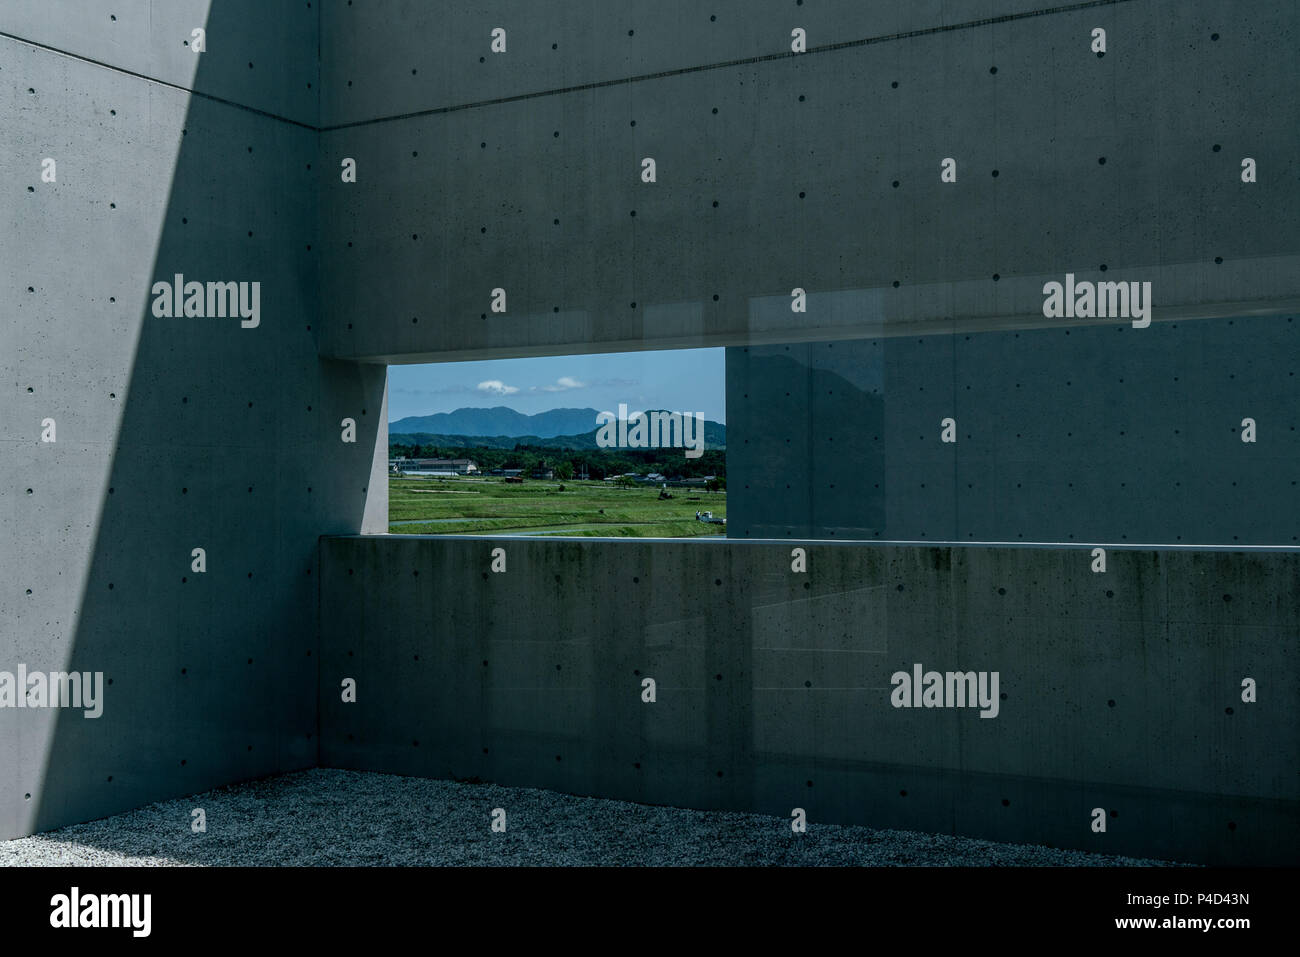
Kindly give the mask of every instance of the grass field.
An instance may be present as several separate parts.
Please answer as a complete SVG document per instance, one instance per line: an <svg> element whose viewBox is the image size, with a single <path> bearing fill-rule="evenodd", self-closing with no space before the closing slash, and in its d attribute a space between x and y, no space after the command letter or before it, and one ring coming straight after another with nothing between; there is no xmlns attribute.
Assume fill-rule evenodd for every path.
<svg viewBox="0 0 1300 957"><path fill-rule="evenodd" d="M609 483L599 482L526 480L523 484L508 484L499 479L467 478L389 478L389 532L401 534L549 534L569 536L667 537L724 536L724 526L696 521L695 511L711 511L715 518L726 518L726 493L671 488L672 500L658 500L658 487L615 488Z"/></svg>

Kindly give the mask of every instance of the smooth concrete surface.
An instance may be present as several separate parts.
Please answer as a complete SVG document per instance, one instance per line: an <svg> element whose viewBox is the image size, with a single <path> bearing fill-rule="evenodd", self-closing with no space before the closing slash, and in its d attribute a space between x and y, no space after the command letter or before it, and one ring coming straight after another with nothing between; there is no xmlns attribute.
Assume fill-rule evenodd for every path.
<svg viewBox="0 0 1300 957"><path fill-rule="evenodd" d="M318 126L320 64L316 54L321 6L333 0L190 0L7 0L0 9L0 33L40 46L53 58L70 57L151 81L149 89L166 85L181 92L268 114L309 129ZM195 29L205 30L203 52L193 49Z"/></svg>
<svg viewBox="0 0 1300 957"><path fill-rule="evenodd" d="M1300 532L1300 313L1159 323L1143 330L1120 324L729 348L727 354L729 537L942 541L1107 542L1298 546ZM1242 442L1246 418L1254 420L1255 442ZM952 418L952 442L943 441L944 421Z"/></svg>
<svg viewBox="0 0 1300 957"><path fill-rule="evenodd" d="M819 0L803 5L791 0L756 2L752 0L657 0L652 4L592 0L540 3L530 0L485 0L449 17L446 4L359 2L327 2L321 22L322 53L331 79L321 90L321 124L327 128L354 126L414 113L460 109L501 100L578 87L627 83L628 78L707 69L739 61L761 61L789 56L792 29L804 28L810 53L851 44L887 43L910 34L925 35L1042 15L1044 11L1121 6L1130 0L1064 3L1048 7L1034 0L909 0L902 2ZM493 53L493 30L505 30L505 51Z"/></svg>
<svg viewBox="0 0 1300 957"><path fill-rule="evenodd" d="M377 495L367 495L376 461L385 457L385 368L320 359L316 131L258 111L269 102L228 103L169 85L182 79L159 68L160 80L138 75L170 17L168 5L139 3L101 4L4 4L0 12L0 458L0 670L103 672L103 714L91 720L72 709L0 707L0 839L22 835L245 779L316 764L316 538L324 531L384 530L387 491L380 463ZM276 50L272 75L290 71L305 85L318 71L314 44L302 45L294 18L252 17L253 4L189 4L181 20L208 24L210 53L195 66L197 87L236 95L252 49ZM238 318L158 318L152 312L151 286L180 272L189 280L260 282L260 324L243 329ZM71 47L66 54L12 39L16 31ZM339 441L344 417L357 421L357 443ZM45 157L55 159L57 182L41 180ZM192 570L194 548L206 551L206 572ZM42 442L46 419L54 420L54 442ZM119 69L84 57L112 58L117 49Z"/></svg>
<svg viewBox="0 0 1300 957"><path fill-rule="evenodd" d="M657 4L576 4L538 36L533 14L522 16L506 54L490 54L487 34L514 6L486 7L444 26L398 30L392 22L351 49L385 48L365 92L327 69L323 101L353 104L323 119L322 160L335 179L323 195L326 354L393 361L868 338L900 327L930 334L1001 327L1061 327L1042 316L1043 284L1073 272L1082 280L1151 281L1156 322L1300 309L1300 217L1294 185L1300 160L1299 6L1189 0L1040 5L1038 15L998 20L1016 4L896 4L837 2L696 5L660 22ZM326 18L326 36L375 22L354 6ZM647 30L682 38L659 54L639 53ZM789 33L806 16L810 52L789 54ZM1099 59L1090 49L1092 29L1107 30L1108 53ZM356 184L339 181L344 157L358 161ZM807 313L790 311L793 288L809 293ZM1240 181L1244 157L1257 160L1258 182ZM429 72L448 77L445 97L430 92ZM656 159L657 183L641 182L641 162ZM940 182L944 158L957 161L957 182ZM496 287L508 293L505 314L489 308ZM705 69L676 70L689 50Z"/></svg>
<svg viewBox="0 0 1300 957"><path fill-rule="evenodd" d="M1300 556L1292 551L1109 550L1106 573L1093 573L1090 549L789 543L435 538L397 535L322 539L321 765L532 786L655 804L759 811L785 816L802 806L811 820L906 828L1209 863L1294 863L1300 850L1300 778L1293 758L1300 739L1295 624L1300 608ZM920 663L926 671L999 672L998 713L986 719L974 708L894 708L891 675ZM807 573L790 571L795 546L806 550ZM1258 701L1242 703L1241 682L1257 681ZM505 548L505 573L491 572L493 548ZM1094 808L1105 809L1105 833L1093 832ZM656 702L642 700L645 678L656 682ZM343 680L355 680L355 702L344 702Z"/></svg>
<svg viewBox="0 0 1300 957"><path fill-rule="evenodd" d="M1300 303L1298 7L1132 0L1047 4L1025 0L616 2L425 5L403 1L11 0L0 11L0 666L104 672L104 716L40 709L0 709L0 838L21 835L242 779L329 762L472 775L694 807L810 808L815 815L1204 860L1295 863L1295 553L1117 552L1105 577L1086 572L1087 552L815 545L807 583L791 579L785 543L507 542L511 572L485 581L487 542L365 538L316 541L386 527L386 362L728 345L730 413L760 448L731 469L734 486L752 469L767 498L736 497L741 532L780 539L845 531L1011 540L1045 531L1130 542L1140 533L1287 544L1294 529L1290 319ZM887 709L860 690L895 664L1000 669L1008 698L998 718ZM1065 276L1153 282L1153 326L1069 325L1042 317L1042 283ZM835 369L825 355L849 342L881 353L890 406L794 394L809 373L786 367L744 400L764 361L792 346L806 369ZM261 282L261 322L153 316L151 286L180 272L191 281ZM945 404L958 408L960 453L926 447ZM332 694L346 654L362 678L358 704L341 713ZM1070 357L1089 361L1087 397L1059 391ZM1230 430L1259 407L1260 443L1246 453ZM662 675L659 711L640 703L636 672ZM769 447L831 432L804 462ZM1235 701L1244 674L1267 681L1256 705ZM1195 493L1167 489L1181 460L1196 477ZM777 480L797 474L814 484L782 500ZM1087 828L1092 807L1115 813L1104 836ZM1088 494L1053 510L1063 480ZM809 52L788 52L793 28L807 30ZM1240 181L1242 157L1258 161L1258 183ZM790 312L792 288L808 291L808 313ZM1108 31L1104 58L1088 49L1095 27ZM943 158L957 159L957 183L939 182ZM643 158L657 160L657 183L639 180ZM495 287L507 290L507 313L489 311ZM496 26L507 29L507 53L489 50ZM342 159L357 160L357 183L340 180ZM202 25L207 52L185 45Z"/></svg>

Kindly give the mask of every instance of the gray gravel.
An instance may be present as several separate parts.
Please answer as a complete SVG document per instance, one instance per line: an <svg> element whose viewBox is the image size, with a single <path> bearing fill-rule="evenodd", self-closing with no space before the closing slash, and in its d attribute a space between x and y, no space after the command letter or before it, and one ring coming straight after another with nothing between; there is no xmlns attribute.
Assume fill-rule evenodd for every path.
<svg viewBox="0 0 1300 957"><path fill-rule="evenodd" d="M0 865L186 866L191 865L1062 865L1079 866L1147 865L1169 863L922 833L810 823L806 833L793 835L788 819L731 812L705 812L567 795L546 791L326 769L317 769L231 786L19 840L0 842ZM206 810L207 833L194 834L190 826L192 808ZM505 809L507 831L493 834L489 825L492 808Z"/></svg>

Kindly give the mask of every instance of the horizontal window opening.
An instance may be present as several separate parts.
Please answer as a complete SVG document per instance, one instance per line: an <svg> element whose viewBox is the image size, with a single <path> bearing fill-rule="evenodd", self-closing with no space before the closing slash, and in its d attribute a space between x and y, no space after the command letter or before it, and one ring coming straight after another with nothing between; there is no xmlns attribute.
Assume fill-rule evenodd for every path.
<svg viewBox="0 0 1300 957"><path fill-rule="evenodd" d="M662 538L726 535L725 349L714 348L391 366L389 370L389 532L402 534Z"/></svg>

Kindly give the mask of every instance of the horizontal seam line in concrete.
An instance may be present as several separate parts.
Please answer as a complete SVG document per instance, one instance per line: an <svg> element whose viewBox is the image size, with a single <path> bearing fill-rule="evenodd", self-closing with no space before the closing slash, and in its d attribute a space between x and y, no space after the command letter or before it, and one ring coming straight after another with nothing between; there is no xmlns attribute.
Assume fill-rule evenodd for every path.
<svg viewBox="0 0 1300 957"><path fill-rule="evenodd" d="M1091 541L1065 542L909 540L868 539L740 538L715 535L663 538L528 536L449 534L358 533L323 533L320 539L387 541L395 540L448 541L478 541L496 543L512 539L517 543L551 541L579 543L628 543L629 548L639 544L653 543L725 545L877 546L959 547L965 549L1002 547L1020 549L1052 549L1079 550L1100 547L1116 550L1128 550L1190 552L1250 552L1300 554L1300 546L1277 544L1270 545L1230 544L1136 543Z"/></svg>
<svg viewBox="0 0 1300 957"><path fill-rule="evenodd" d="M447 113L651 80L834 51L1012 22L1027 19L1131 2L1133 0L1086 0L1079 3L1062 5L954 24L926 28L811 47L803 54L783 52L588 83L544 91L533 92L327 126L317 126L208 93L200 91L0 30L1 37L168 88L315 132L329 132L375 124Z"/></svg>
<svg viewBox="0 0 1300 957"><path fill-rule="evenodd" d="M1082 2L952 24L810 47L805 53L782 52L587 83L544 91L531 92L350 122L321 127L320 132L331 132L376 124L443 114L552 96L557 96L646 81L841 50L1005 23L1054 14L1069 13L1097 7L1119 5L1133 0L1088 0Z"/></svg>
<svg viewBox="0 0 1300 957"><path fill-rule="evenodd" d="M207 100L319 133L320 127L208 93L192 89L135 71L12 34L0 31L0 37L108 70Z"/></svg>

